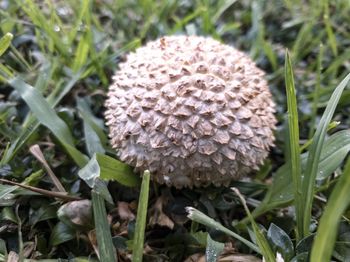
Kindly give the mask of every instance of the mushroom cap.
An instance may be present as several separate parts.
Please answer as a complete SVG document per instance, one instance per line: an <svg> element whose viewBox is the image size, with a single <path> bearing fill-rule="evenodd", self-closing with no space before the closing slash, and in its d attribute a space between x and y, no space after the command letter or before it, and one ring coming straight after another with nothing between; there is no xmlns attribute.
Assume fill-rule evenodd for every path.
<svg viewBox="0 0 350 262"><path fill-rule="evenodd" d="M228 185L230 181L239 179L253 170L257 170L267 156L270 148L273 144L276 120L274 116L275 108L264 74L248 56L232 47L222 44L214 39L196 36L167 36L151 42L127 55L126 61L120 64L120 68L113 77L114 81L109 89L105 117L110 132L111 144L115 148L120 159L134 167L138 171L150 170L153 179L160 183L179 188L186 187L214 185Z"/></svg>

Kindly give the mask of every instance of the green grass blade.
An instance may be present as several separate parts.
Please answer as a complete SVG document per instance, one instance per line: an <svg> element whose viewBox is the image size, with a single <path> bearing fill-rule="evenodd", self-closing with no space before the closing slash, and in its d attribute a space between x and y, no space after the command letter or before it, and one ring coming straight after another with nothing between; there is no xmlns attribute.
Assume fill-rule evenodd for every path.
<svg viewBox="0 0 350 262"><path fill-rule="evenodd" d="M317 59L317 73L316 84L315 89L313 93L312 109L312 113L310 121L310 128L308 137L311 139L314 133L314 126L316 122L317 112L321 88L321 81L323 76L322 73L322 65L324 52L324 48L322 44L320 44L319 49L319 53Z"/></svg>
<svg viewBox="0 0 350 262"><path fill-rule="evenodd" d="M42 123L44 125L51 129L52 132L61 140L69 144L73 144L73 138L67 126L63 120L59 118L54 110L49 106L47 102L37 90L33 87L27 84L19 78L9 80L9 84L12 86L20 93L22 97L30 108L31 110L38 118Z"/></svg>
<svg viewBox="0 0 350 262"><path fill-rule="evenodd" d="M31 66L24 57L23 54L12 45L11 44L10 48L14 58L21 66L24 69L28 72L32 71L32 67Z"/></svg>
<svg viewBox="0 0 350 262"><path fill-rule="evenodd" d="M205 255L206 253L206 262L215 262L217 261L219 256L223 250L225 245L223 243L215 241L211 238L209 234L207 236L207 245Z"/></svg>
<svg viewBox="0 0 350 262"><path fill-rule="evenodd" d="M251 213L248 208L245 200L237 188L231 188L236 194L240 199L247 214L251 224L252 224L253 229L256 239L256 241L263 256L266 262L275 262L276 260L275 256L268 241L256 223Z"/></svg>
<svg viewBox="0 0 350 262"><path fill-rule="evenodd" d="M315 133L313 141L311 145L304 175L304 179L302 185L302 191L305 198L305 203L303 229L305 235L309 235L309 227L311 219L311 212L313 200L315 182L318 171L318 166L320 161L321 151L323 147L325 137L327 129L343 91L347 85L350 79L350 72L336 88L331 97L329 101Z"/></svg>
<svg viewBox="0 0 350 262"><path fill-rule="evenodd" d="M37 129L40 125L39 121L35 117L34 115L29 115L31 116L27 117L22 126L23 126L21 131L17 138L12 142L10 147L5 153L1 161L1 164L7 164L22 147L23 147L30 137ZM66 85L57 85L49 96L48 95L47 101L53 109L61 100L73 87L75 83L79 80L80 73L73 75Z"/></svg>
<svg viewBox="0 0 350 262"><path fill-rule="evenodd" d="M0 203L3 199L4 201L10 193L11 194L14 191L21 188L20 187L16 185L14 186L5 186L0 189ZM30 185L35 181L37 181L41 179L43 174L43 172L41 169L33 173L25 179L22 183L25 185Z"/></svg>
<svg viewBox="0 0 350 262"><path fill-rule="evenodd" d="M11 33L6 33L0 40L0 57L1 57L3 53L7 50L11 43L13 36Z"/></svg>
<svg viewBox="0 0 350 262"><path fill-rule="evenodd" d="M6 152L5 152L1 161L1 164L6 164L11 160L27 141L29 138L39 126L41 124L35 119L32 120L32 121L23 127L20 133L17 138L13 141Z"/></svg>
<svg viewBox="0 0 350 262"><path fill-rule="evenodd" d="M322 150L320 163L319 164L318 171L316 179L321 180L325 179L335 171L339 167L346 157L350 150L350 130L343 130L334 134L330 137L326 141Z"/></svg>
<svg viewBox="0 0 350 262"><path fill-rule="evenodd" d="M285 78L287 98L288 112L289 139L289 144L290 165L293 183L294 193L294 197L296 209L297 235L297 239L301 239L304 235L303 230L303 195L301 190L302 188L301 167L300 160L299 131L298 115L296 95L293 74L290 56L287 50L285 58Z"/></svg>
<svg viewBox="0 0 350 262"><path fill-rule="evenodd" d="M84 22L87 22L89 25L90 26L91 5L91 1L89 0L82 0L80 1L79 12L80 10L78 17L75 22L75 26L73 26L71 31L69 33L68 41L69 45L73 45L73 41L75 40L79 29Z"/></svg>
<svg viewBox="0 0 350 262"><path fill-rule="evenodd" d="M4 65L0 63L0 81L5 82L6 82L6 79L11 78L15 77L14 76L13 71L11 69Z"/></svg>
<svg viewBox="0 0 350 262"><path fill-rule="evenodd" d="M270 42L262 40L262 48L270 63L274 71L277 71L278 68L277 57L274 51Z"/></svg>
<svg viewBox="0 0 350 262"><path fill-rule="evenodd" d="M349 193L350 189L350 158L347 162L345 169L340 179L337 183L333 190L323 214L321 218L320 222L314 242L312 247L311 254L311 262L330 261L332 254L338 231L339 224L342 215L346 210L350 203Z"/></svg>
<svg viewBox="0 0 350 262"><path fill-rule="evenodd" d="M238 234L230 230L223 226L218 222L196 209L192 207L186 207L186 210L188 214L188 218L196 222L204 225L210 228L221 231L227 234L240 241L254 251L260 254L262 254L258 246L246 239L242 237Z"/></svg>
<svg viewBox="0 0 350 262"><path fill-rule="evenodd" d="M87 157L74 147L74 142L73 137L67 125L62 119L57 116L56 112L52 109L48 103L40 93L36 89L29 85L24 82L19 78L16 78L9 80L9 84L15 88L20 94L38 120L45 126L50 129L53 133L59 140L66 149L76 163L80 166L84 166L87 161Z"/></svg>
<svg viewBox="0 0 350 262"><path fill-rule="evenodd" d="M91 27L91 2L90 0L86 0L81 3L82 7L81 8L81 12L79 16L79 23L82 23L82 20L86 28L84 33L80 39L77 48L76 46L75 58L73 62L73 71L76 72L80 70L86 63L90 49L94 49L94 46L92 42ZM75 28L79 28L82 24L78 24ZM72 40L75 38L71 38Z"/></svg>
<svg viewBox="0 0 350 262"><path fill-rule="evenodd" d="M305 45L309 45L312 40L312 30L314 25L312 24L315 22L311 21L310 22L304 23L300 30L299 31L297 37L294 42L292 50L294 61L299 61L302 57L305 52L304 49Z"/></svg>
<svg viewBox="0 0 350 262"><path fill-rule="evenodd" d="M347 51L343 52L341 56L338 56L334 59L333 59L331 63L328 67L323 74L323 76L324 78L329 77L336 73L342 65L343 66L350 58L350 50L345 50Z"/></svg>
<svg viewBox="0 0 350 262"><path fill-rule="evenodd" d="M89 155L91 158L94 154L95 153L99 153L104 154L105 150L103 145L106 144L106 140L103 133L103 130L97 124L97 119L93 116L89 107L87 103L84 99L77 99L77 106L79 113L79 114L83 121L83 126L85 141L86 148ZM101 138L101 137L105 139L103 142Z"/></svg>
<svg viewBox="0 0 350 262"><path fill-rule="evenodd" d="M85 98L77 98L77 108L84 122L84 124L88 125L91 127L98 137L102 147L108 144L108 140L107 136L103 130L104 124L103 120L98 118L93 114L91 110L87 99ZM86 141L86 144L88 144L88 141Z"/></svg>
<svg viewBox="0 0 350 262"><path fill-rule="evenodd" d="M258 216L272 209L285 206L293 201L293 187L289 186L293 183L290 167L289 169L289 164L285 164L279 168L274 175L274 180L265 196L264 200L261 203L252 213L254 217ZM325 179L336 170L345 158L350 150L350 130L343 130L334 134L327 139L322 149L317 175L316 179ZM306 168L307 154L301 154L301 162L302 170ZM241 223L245 223L249 220L247 216Z"/></svg>
<svg viewBox="0 0 350 262"><path fill-rule="evenodd" d="M185 25L199 16L204 12L205 12L205 8L203 7L199 7L191 13L186 16L182 19L180 19L176 22L175 26L171 29L170 34L173 34L177 32L182 29Z"/></svg>
<svg viewBox="0 0 350 262"><path fill-rule="evenodd" d="M142 43L140 38L135 38L137 39L134 39L121 48L117 50L114 54L111 54L108 58L105 64L114 63L115 59L116 59L126 52L129 51L133 50L140 46L141 44Z"/></svg>
<svg viewBox="0 0 350 262"><path fill-rule="evenodd" d="M140 194L138 205L137 216L135 230L135 234L133 242L133 248L132 261L135 262L141 262L143 259L144 241L146 222L148 202L149 193L150 173L149 171L145 171L143 175L143 177Z"/></svg>
<svg viewBox="0 0 350 262"><path fill-rule="evenodd" d="M75 238L75 230L64 223L60 221L50 230L52 230L51 233L49 241L49 246L56 246L71 240Z"/></svg>
<svg viewBox="0 0 350 262"><path fill-rule="evenodd" d="M140 180L139 176L133 173L133 169L130 166L115 159L106 155L101 154L97 153L96 155L96 159L99 164L101 170L100 171L100 178L104 180L114 180L126 186L133 187L140 185Z"/></svg>
<svg viewBox="0 0 350 262"><path fill-rule="evenodd" d="M93 156L94 153L99 153L104 154L105 152L105 150L102 144L101 143L100 139L93 128L92 127L84 118L83 121L83 127L85 139L86 149L90 157Z"/></svg>
<svg viewBox="0 0 350 262"><path fill-rule="evenodd" d="M225 12L237 2L237 0L226 0L220 5L219 3L219 7L217 11L213 14L211 20L212 18L213 23L217 23L219 19L224 13Z"/></svg>
<svg viewBox="0 0 350 262"><path fill-rule="evenodd" d="M327 34L329 44L335 57L338 55L338 51L336 39L332 28L330 19L329 14L329 5L328 1L324 1L324 13L323 17Z"/></svg>
<svg viewBox="0 0 350 262"><path fill-rule="evenodd" d="M131 167L111 157L101 154L96 153L90 160L78 173L78 174L91 188L94 184L96 179L99 178L103 180L114 180L121 184L125 186L134 187L140 185L140 179L138 175L134 174Z"/></svg>
<svg viewBox="0 0 350 262"><path fill-rule="evenodd" d="M92 197L92 201L94 217L96 232L99 254L100 261L109 262L117 262L116 252L113 245L112 238L109 225L107 219L107 215L105 206L104 199L99 193L94 190L93 189L91 193Z"/></svg>
<svg viewBox="0 0 350 262"><path fill-rule="evenodd" d="M6 197L14 191L20 187L17 186L5 186L2 188L0 188L0 201L3 201L1 200L6 199Z"/></svg>
<svg viewBox="0 0 350 262"><path fill-rule="evenodd" d="M66 57L70 56L69 55L69 52L67 46L62 40L58 33L54 31L54 24L45 17L43 13L39 8L37 4L32 0L26 0L25 3L21 3L21 1L18 1L19 5L29 17L33 23L44 31L47 35L49 40L52 41L55 47L60 53L62 55Z"/></svg>
<svg viewBox="0 0 350 262"><path fill-rule="evenodd" d="M87 59L90 47L89 39L90 41L89 33L85 33L81 38L78 45L76 50L75 57L72 68L73 68L73 71L76 72L80 70L85 64ZM89 30L91 29L86 29Z"/></svg>
<svg viewBox="0 0 350 262"><path fill-rule="evenodd" d="M58 85L53 91L47 98L48 103L54 107L63 99L63 97L67 95L72 89L76 83L77 83L81 76L81 72L77 72L77 73L71 76L70 75L70 80L64 85Z"/></svg>

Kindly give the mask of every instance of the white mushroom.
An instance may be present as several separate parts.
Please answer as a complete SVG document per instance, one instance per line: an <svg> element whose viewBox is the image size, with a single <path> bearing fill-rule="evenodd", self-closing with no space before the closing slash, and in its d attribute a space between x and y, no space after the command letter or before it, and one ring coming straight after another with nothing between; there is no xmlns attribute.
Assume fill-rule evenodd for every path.
<svg viewBox="0 0 350 262"><path fill-rule="evenodd" d="M275 128L276 120L274 116L275 108L264 74L247 55L227 45L222 44L213 39L195 36L167 36L147 44L127 56L126 62L120 64L120 68L114 76L114 82L110 87L106 104L107 109L105 116L110 132L111 144L116 149L121 160L141 171L148 169L153 175L154 180L177 188L210 185L228 185L230 181L238 179L261 165L274 141L273 131Z"/></svg>

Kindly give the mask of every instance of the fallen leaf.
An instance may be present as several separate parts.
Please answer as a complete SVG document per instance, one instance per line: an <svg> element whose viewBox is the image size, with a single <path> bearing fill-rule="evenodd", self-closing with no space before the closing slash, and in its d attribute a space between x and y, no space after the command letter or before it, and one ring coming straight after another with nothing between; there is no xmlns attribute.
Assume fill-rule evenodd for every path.
<svg viewBox="0 0 350 262"><path fill-rule="evenodd" d="M197 254L194 254L187 258L184 262L206 262L206 259L204 254L200 253L195 253Z"/></svg>
<svg viewBox="0 0 350 262"><path fill-rule="evenodd" d="M151 226L158 225L170 228L171 229L175 228L174 227L174 223L163 211L163 206L165 203L166 202L164 196L163 198L163 195L159 197L154 205L151 209L150 212L150 216L149 223Z"/></svg>
<svg viewBox="0 0 350 262"><path fill-rule="evenodd" d="M88 237L91 244L97 256L100 257L99 254L97 243L96 232L95 230L92 230L88 232Z"/></svg>
<svg viewBox="0 0 350 262"><path fill-rule="evenodd" d="M18 254L13 251L10 251L7 258L7 262L17 262L19 261L19 257Z"/></svg>
<svg viewBox="0 0 350 262"><path fill-rule="evenodd" d="M26 258L30 257L34 250L35 250L36 246L35 242L29 241L24 244L23 252L23 256Z"/></svg>
<svg viewBox="0 0 350 262"><path fill-rule="evenodd" d="M130 221L135 219L135 216L133 212L131 211L129 203L125 202L123 202L119 201L117 204L118 216L119 214L120 219L125 220L126 220Z"/></svg>
<svg viewBox="0 0 350 262"><path fill-rule="evenodd" d="M70 226L76 227L80 229L85 228L89 229L93 228L92 208L91 201L86 199L84 200L72 201L65 204L61 206L57 212L57 214L60 220L66 224Z"/></svg>
<svg viewBox="0 0 350 262"><path fill-rule="evenodd" d="M261 262L261 259L254 256L245 254L237 253L236 249L233 246L231 242L227 242L226 244L225 242L225 247L223 251L218 260L218 262Z"/></svg>
<svg viewBox="0 0 350 262"><path fill-rule="evenodd" d="M218 260L218 262L261 262L261 259L260 259L256 257L251 255L239 254L232 254L230 255L224 256L220 256Z"/></svg>

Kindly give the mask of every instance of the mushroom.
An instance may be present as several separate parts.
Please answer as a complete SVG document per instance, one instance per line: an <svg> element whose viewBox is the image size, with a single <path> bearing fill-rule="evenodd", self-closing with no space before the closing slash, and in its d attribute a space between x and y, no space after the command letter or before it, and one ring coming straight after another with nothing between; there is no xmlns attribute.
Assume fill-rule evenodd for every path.
<svg viewBox="0 0 350 262"><path fill-rule="evenodd" d="M227 45L222 44L214 39L196 36L165 36L146 45L127 55L126 61L120 64L120 68L113 77L114 81L109 89L105 113L106 123L109 128L112 147L116 149L120 159L134 167L138 171L150 170L153 179L160 183L179 188L186 187L214 185L219 186L227 186L232 180L236 180L246 175L253 170L257 170L267 156L270 148L274 143L273 131L276 123L275 108L264 74L247 55Z"/></svg>

